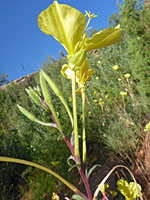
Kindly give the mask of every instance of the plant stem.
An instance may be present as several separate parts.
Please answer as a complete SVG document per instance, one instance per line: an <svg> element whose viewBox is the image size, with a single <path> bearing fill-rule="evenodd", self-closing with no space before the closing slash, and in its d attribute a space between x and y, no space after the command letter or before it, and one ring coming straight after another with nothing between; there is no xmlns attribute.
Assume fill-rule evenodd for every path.
<svg viewBox="0 0 150 200"><path fill-rule="evenodd" d="M74 143L75 147L74 145L75 156L77 160L75 161L77 161L77 165L80 165L81 164L80 160L79 145L78 129L77 115L77 111L76 96L76 72L73 71L72 84L72 89L73 105L73 115L74 121L73 119L74 125Z"/></svg>
<svg viewBox="0 0 150 200"><path fill-rule="evenodd" d="M80 167L79 172L81 177L84 183L86 191L87 191L88 199L88 200L92 200L92 197L90 189L87 178L86 178L84 173L82 169Z"/></svg>
<svg viewBox="0 0 150 200"><path fill-rule="evenodd" d="M85 124L85 87L82 92L82 152L83 150L82 154L83 152L82 159L84 164L88 163L87 162L87 152L86 143L86 139Z"/></svg>
<svg viewBox="0 0 150 200"><path fill-rule="evenodd" d="M42 170L49 173L57 178L66 185L77 194L83 198L84 200L88 200L88 198L73 185L66 180L62 177L53 171L45 167L35 163L28 161L20 159L5 157L0 157L0 161L3 162L10 162L22 164L34 167Z"/></svg>

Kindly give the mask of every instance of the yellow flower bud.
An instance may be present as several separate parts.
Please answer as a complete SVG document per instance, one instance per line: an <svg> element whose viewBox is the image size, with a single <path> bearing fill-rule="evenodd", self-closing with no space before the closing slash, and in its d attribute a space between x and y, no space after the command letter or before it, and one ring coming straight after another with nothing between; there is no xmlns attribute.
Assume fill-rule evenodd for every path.
<svg viewBox="0 0 150 200"><path fill-rule="evenodd" d="M118 65L114 65L112 68L113 70L118 71L119 70L119 66Z"/></svg>
<svg viewBox="0 0 150 200"><path fill-rule="evenodd" d="M104 106L105 102L104 101L100 101L99 104L100 106Z"/></svg>
<svg viewBox="0 0 150 200"><path fill-rule="evenodd" d="M120 94L122 96L126 96L127 94L127 92L121 91Z"/></svg>
<svg viewBox="0 0 150 200"><path fill-rule="evenodd" d="M144 130L146 133L146 131L150 131L150 120L149 122L146 126Z"/></svg>
<svg viewBox="0 0 150 200"><path fill-rule="evenodd" d="M97 63L98 63L99 65L103 62L99 60Z"/></svg>
<svg viewBox="0 0 150 200"><path fill-rule="evenodd" d="M94 91L93 94L96 95L97 93L97 91Z"/></svg>
<svg viewBox="0 0 150 200"><path fill-rule="evenodd" d="M129 79L131 75L130 74L126 74L123 76L127 79Z"/></svg>
<svg viewBox="0 0 150 200"><path fill-rule="evenodd" d="M52 200L59 200L60 199L58 195L55 193L53 193Z"/></svg>
<svg viewBox="0 0 150 200"><path fill-rule="evenodd" d="M95 99L92 101L95 103L97 103L97 100Z"/></svg>
<svg viewBox="0 0 150 200"><path fill-rule="evenodd" d="M89 110L88 115L89 116L91 116L91 112Z"/></svg>

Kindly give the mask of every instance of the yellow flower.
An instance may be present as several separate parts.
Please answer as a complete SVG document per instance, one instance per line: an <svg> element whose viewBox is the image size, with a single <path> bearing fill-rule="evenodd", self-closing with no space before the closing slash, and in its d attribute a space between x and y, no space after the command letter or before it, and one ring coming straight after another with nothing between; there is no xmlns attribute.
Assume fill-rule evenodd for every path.
<svg viewBox="0 0 150 200"><path fill-rule="evenodd" d="M99 80L99 77L95 77L95 80Z"/></svg>
<svg viewBox="0 0 150 200"><path fill-rule="evenodd" d="M109 186L106 182L100 189L100 191L103 193L101 194L105 194L107 192L105 191Z"/></svg>
<svg viewBox="0 0 150 200"><path fill-rule="evenodd" d="M101 98L99 98L99 101L102 102L104 100Z"/></svg>
<svg viewBox="0 0 150 200"><path fill-rule="evenodd" d="M150 131L150 120L149 123L146 125L144 130L145 132Z"/></svg>
<svg viewBox="0 0 150 200"><path fill-rule="evenodd" d="M123 76L127 79L129 79L131 75L130 74L126 74Z"/></svg>
<svg viewBox="0 0 150 200"><path fill-rule="evenodd" d="M99 104L100 106L104 106L105 102L104 101L100 101Z"/></svg>
<svg viewBox="0 0 150 200"><path fill-rule="evenodd" d="M52 200L59 200L60 199L58 195L55 193L53 193Z"/></svg>
<svg viewBox="0 0 150 200"><path fill-rule="evenodd" d="M118 65L114 65L112 68L113 70L118 71L119 70L119 66Z"/></svg>
<svg viewBox="0 0 150 200"><path fill-rule="evenodd" d="M118 78L119 83L121 80L121 78Z"/></svg>
<svg viewBox="0 0 150 200"><path fill-rule="evenodd" d="M93 73L94 73L94 70L93 69L89 69L89 65L86 59L83 64L80 69L80 70L77 71L76 76L76 82L77 82L79 86L83 86L81 85L85 86L87 81L91 78ZM65 64L62 67L61 72L64 77L68 79L72 79L72 78L74 71L70 69L69 65Z"/></svg>
<svg viewBox="0 0 150 200"><path fill-rule="evenodd" d="M59 161L52 161L51 163L53 167L56 167L59 163Z"/></svg>
<svg viewBox="0 0 150 200"><path fill-rule="evenodd" d="M108 95L106 95L105 97L107 100L108 96Z"/></svg>
<svg viewBox="0 0 150 200"><path fill-rule="evenodd" d="M124 195L125 199L129 200L133 200L140 196L138 191L137 187L138 185L139 191L141 191L141 187L138 183L137 186L135 182L130 182L129 184L126 180L122 179L121 179L117 181L117 187L118 185L117 189Z"/></svg>
<svg viewBox="0 0 150 200"><path fill-rule="evenodd" d="M111 194L113 198L119 193L115 191L110 191Z"/></svg>
<svg viewBox="0 0 150 200"><path fill-rule="evenodd" d="M88 115L89 116L91 116L91 112L89 110Z"/></svg>
<svg viewBox="0 0 150 200"><path fill-rule="evenodd" d="M122 37L120 27L118 26L114 28L108 28L93 34L91 38L87 37L87 28L89 21L87 22L86 16L74 8L70 6L64 4L60 4L56 1L54 1L53 4L43 11L42 11L38 17L38 23L39 27L44 33L48 35L52 35L60 44L62 44L68 53L68 58L69 60L68 65L63 65L61 72L67 78L72 79L72 70L77 72L77 81L79 85L85 85L86 83L91 77L93 73L93 69L89 69L88 63L85 57L87 52L93 49L97 49L116 44L120 41ZM88 15L89 19L97 16L86 11L86 15ZM73 60L72 57L76 54L79 54ZM79 59L79 66L75 66ZM80 51L84 50L83 53ZM76 63L72 63L72 61L75 62Z"/></svg>
<svg viewBox="0 0 150 200"><path fill-rule="evenodd" d="M101 90L102 93L106 92L104 91L106 90Z"/></svg>
<svg viewBox="0 0 150 200"><path fill-rule="evenodd" d="M92 101L95 103L97 103L97 100L95 99Z"/></svg>
<svg viewBox="0 0 150 200"><path fill-rule="evenodd" d="M130 81L130 84L133 84L133 81Z"/></svg>
<svg viewBox="0 0 150 200"><path fill-rule="evenodd" d="M98 63L99 65L103 62L99 60Z"/></svg>
<svg viewBox="0 0 150 200"><path fill-rule="evenodd" d="M87 20L85 15L84 15L80 12L74 8L70 6L64 4L60 4L56 1L54 1L53 4L43 11L42 11L38 17L38 23L39 27L45 34L52 35L56 40L62 44L70 56L71 55L72 55L81 49L86 48L87 51L90 51L92 49L96 49L112 45L118 43L121 39L121 34L120 27L118 26L114 28L109 28L99 32L93 34L91 38L88 38L84 32L86 28ZM89 13L86 10L86 14L90 18L97 17L93 14Z"/></svg>
<svg viewBox="0 0 150 200"><path fill-rule="evenodd" d="M84 11L87 13L84 15L89 17L89 19L93 18L98 17L98 15L94 15L94 12L92 15L91 12Z"/></svg>
<svg viewBox="0 0 150 200"><path fill-rule="evenodd" d="M120 94L122 96L126 96L127 94L127 92L125 92L121 91Z"/></svg>
<svg viewBox="0 0 150 200"><path fill-rule="evenodd" d="M97 91L94 91L93 94L96 95L97 93Z"/></svg>

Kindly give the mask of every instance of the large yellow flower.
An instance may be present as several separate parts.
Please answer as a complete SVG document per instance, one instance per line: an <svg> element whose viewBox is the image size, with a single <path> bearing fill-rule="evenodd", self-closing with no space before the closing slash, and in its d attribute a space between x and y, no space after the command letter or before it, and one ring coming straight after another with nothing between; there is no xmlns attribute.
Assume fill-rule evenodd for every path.
<svg viewBox="0 0 150 200"><path fill-rule="evenodd" d="M56 1L55 2L42 12L41 12L38 18L38 24L41 30L46 34L51 35L58 41L62 44L68 53L68 57L69 59L75 54L83 50L86 52L90 51L90 50L104 47L112 45L120 41L121 35L120 27L110 28L104 30L93 34L91 38L87 37L87 25L86 27L87 21L86 16L74 8L68 5L60 4ZM85 60L82 59L82 63L78 66L78 70L77 70L71 66L72 64L71 62L63 66L61 71L63 75L67 78L72 79L72 71L76 70L77 77L76 78L79 86L86 84L86 81L90 79L93 73L93 69L90 69L87 61L85 56ZM93 16L95 15L90 15Z"/></svg>
<svg viewBox="0 0 150 200"><path fill-rule="evenodd" d="M41 30L45 33L49 35L51 35L62 44L70 56L71 55L72 55L81 49L84 48L88 51L92 49L95 49L104 47L109 46L115 44L120 41L121 37L121 34L120 27L110 28L104 30L93 34L91 38L86 37L85 29L87 21L86 17L80 12L74 8L70 6L62 4L60 4L56 1L54 1L54 3L48 7L48 8L41 12L39 16L38 17L38 24Z"/></svg>

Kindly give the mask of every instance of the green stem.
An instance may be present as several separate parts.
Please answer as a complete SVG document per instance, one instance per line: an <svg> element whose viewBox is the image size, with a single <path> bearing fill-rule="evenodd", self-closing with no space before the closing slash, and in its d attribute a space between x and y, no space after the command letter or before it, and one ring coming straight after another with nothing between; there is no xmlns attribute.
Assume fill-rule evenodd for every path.
<svg viewBox="0 0 150 200"><path fill-rule="evenodd" d="M72 114L64 98L62 97L60 97L60 98L66 109L70 118L70 120L73 127L73 119Z"/></svg>
<svg viewBox="0 0 150 200"><path fill-rule="evenodd" d="M73 105L73 115L74 121L73 119L74 125L74 142L75 146L74 147L75 155L77 160L77 164L81 165L79 164L81 164L80 161L79 144L78 129L77 115L77 111L76 96L76 72L73 72L72 83L72 89Z"/></svg>
<svg viewBox="0 0 150 200"><path fill-rule="evenodd" d="M86 139L85 124L85 87L82 92L82 146L83 156L82 154L83 163L86 164L87 162L87 152L86 143Z"/></svg>
<svg viewBox="0 0 150 200"><path fill-rule="evenodd" d="M123 101L124 110L125 112L125 101L124 96L122 97Z"/></svg>
<svg viewBox="0 0 150 200"><path fill-rule="evenodd" d="M57 178L61 181L72 190L81 197L85 200L88 200L88 198L82 193L73 185L59 175L53 171L45 167L35 163L28 161L20 159L5 157L0 157L0 161L5 162L10 162L22 164L34 167L42 170L51 174Z"/></svg>

